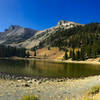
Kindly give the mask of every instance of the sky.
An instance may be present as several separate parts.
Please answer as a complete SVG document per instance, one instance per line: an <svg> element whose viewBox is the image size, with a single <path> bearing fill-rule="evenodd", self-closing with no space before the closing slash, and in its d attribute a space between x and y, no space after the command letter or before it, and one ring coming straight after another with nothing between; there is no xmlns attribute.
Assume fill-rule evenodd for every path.
<svg viewBox="0 0 100 100"><path fill-rule="evenodd" d="M7 28L11 25L19 25L23 27L31 28L37 30L43 30L57 25L58 21L63 20L71 21L76 22L83 24L85 24L93 22L100 22L100 0L0 0L0 32L5 31L3 30Z"/></svg>

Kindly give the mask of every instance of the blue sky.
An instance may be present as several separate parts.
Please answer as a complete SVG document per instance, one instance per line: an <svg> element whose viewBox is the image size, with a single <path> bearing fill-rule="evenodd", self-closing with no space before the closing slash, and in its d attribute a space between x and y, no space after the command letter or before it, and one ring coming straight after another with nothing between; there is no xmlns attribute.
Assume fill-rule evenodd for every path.
<svg viewBox="0 0 100 100"><path fill-rule="evenodd" d="M72 21L84 24L92 22L100 22L100 0L0 0L0 31L2 31L7 28L11 25L20 25L24 27L27 27L32 28L38 30L42 30L56 25L59 20L63 20Z"/></svg>

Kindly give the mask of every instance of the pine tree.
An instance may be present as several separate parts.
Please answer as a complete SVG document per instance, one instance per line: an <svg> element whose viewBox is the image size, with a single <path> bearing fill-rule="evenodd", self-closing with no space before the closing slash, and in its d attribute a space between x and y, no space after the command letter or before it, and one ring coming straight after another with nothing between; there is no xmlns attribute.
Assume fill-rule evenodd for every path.
<svg viewBox="0 0 100 100"><path fill-rule="evenodd" d="M64 59L67 60L68 59L68 55L66 51L65 52Z"/></svg>
<svg viewBox="0 0 100 100"><path fill-rule="evenodd" d="M92 48L92 57L95 58L97 57L97 53L96 48Z"/></svg>
<svg viewBox="0 0 100 100"><path fill-rule="evenodd" d="M83 48L81 48L81 60L85 60L85 49Z"/></svg>
<svg viewBox="0 0 100 100"><path fill-rule="evenodd" d="M76 60L80 60L80 52L79 49L76 53Z"/></svg>
<svg viewBox="0 0 100 100"><path fill-rule="evenodd" d="M73 48L72 56L72 60L76 60L75 51Z"/></svg>
<svg viewBox="0 0 100 100"><path fill-rule="evenodd" d="M73 51L71 49L70 51L70 58L72 58L72 55Z"/></svg>
<svg viewBox="0 0 100 100"><path fill-rule="evenodd" d="M34 52L34 56L36 56L36 49Z"/></svg>

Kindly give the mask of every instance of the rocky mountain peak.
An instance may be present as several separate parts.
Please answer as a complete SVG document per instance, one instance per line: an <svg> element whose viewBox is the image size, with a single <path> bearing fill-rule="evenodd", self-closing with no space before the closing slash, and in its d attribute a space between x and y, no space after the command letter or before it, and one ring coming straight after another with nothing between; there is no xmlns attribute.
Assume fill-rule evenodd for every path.
<svg viewBox="0 0 100 100"><path fill-rule="evenodd" d="M22 28L18 25L10 25L12 26L8 26L10 27L4 31L13 31L11 30Z"/></svg>
<svg viewBox="0 0 100 100"><path fill-rule="evenodd" d="M83 24L76 23L74 22L61 20L61 21L58 22L57 26L61 28L67 29L72 28L76 26L82 25Z"/></svg>
<svg viewBox="0 0 100 100"><path fill-rule="evenodd" d="M62 20L58 22L58 26L62 25L66 23L66 21Z"/></svg>

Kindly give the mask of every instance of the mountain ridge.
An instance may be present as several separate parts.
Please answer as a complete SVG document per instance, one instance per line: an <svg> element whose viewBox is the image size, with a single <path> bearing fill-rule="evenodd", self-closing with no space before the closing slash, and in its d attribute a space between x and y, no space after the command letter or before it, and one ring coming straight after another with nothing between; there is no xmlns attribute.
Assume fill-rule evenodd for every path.
<svg viewBox="0 0 100 100"><path fill-rule="evenodd" d="M4 44L8 45L12 45L13 46L12 44L16 42L20 42L24 41L34 35L34 34L38 31L27 28L24 28L18 25L11 25L11 27L10 25L8 29L5 29L5 31L0 33L0 44L2 44L6 45Z"/></svg>
<svg viewBox="0 0 100 100"><path fill-rule="evenodd" d="M13 46L20 47L24 47L30 49L34 47L39 45L40 43L41 42L45 40L52 35L54 35L57 31L62 30L66 30L74 27L81 26L85 26L82 24L76 23L74 22L61 20L61 21L58 22L56 26L40 31L35 30L28 28L24 28L18 25L12 25L7 29L3 32L0 33L0 44L8 45Z"/></svg>
<svg viewBox="0 0 100 100"><path fill-rule="evenodd" d="M52 27L42 31L37 32L35 36L34 34L33 38L32 36L31 39L26 40L22 45L22 47L25 47L30 49L31 48L35 46L38 46L40 42L46 39L51 35L55 34L56 32L60 30L64 30L72 28L78 26L84 26L84 25L77 23L69 21L64 21L62 20L58 22L57 25L57 26ZM66 23L67 23L67 24L66 25Z"/></svg>

